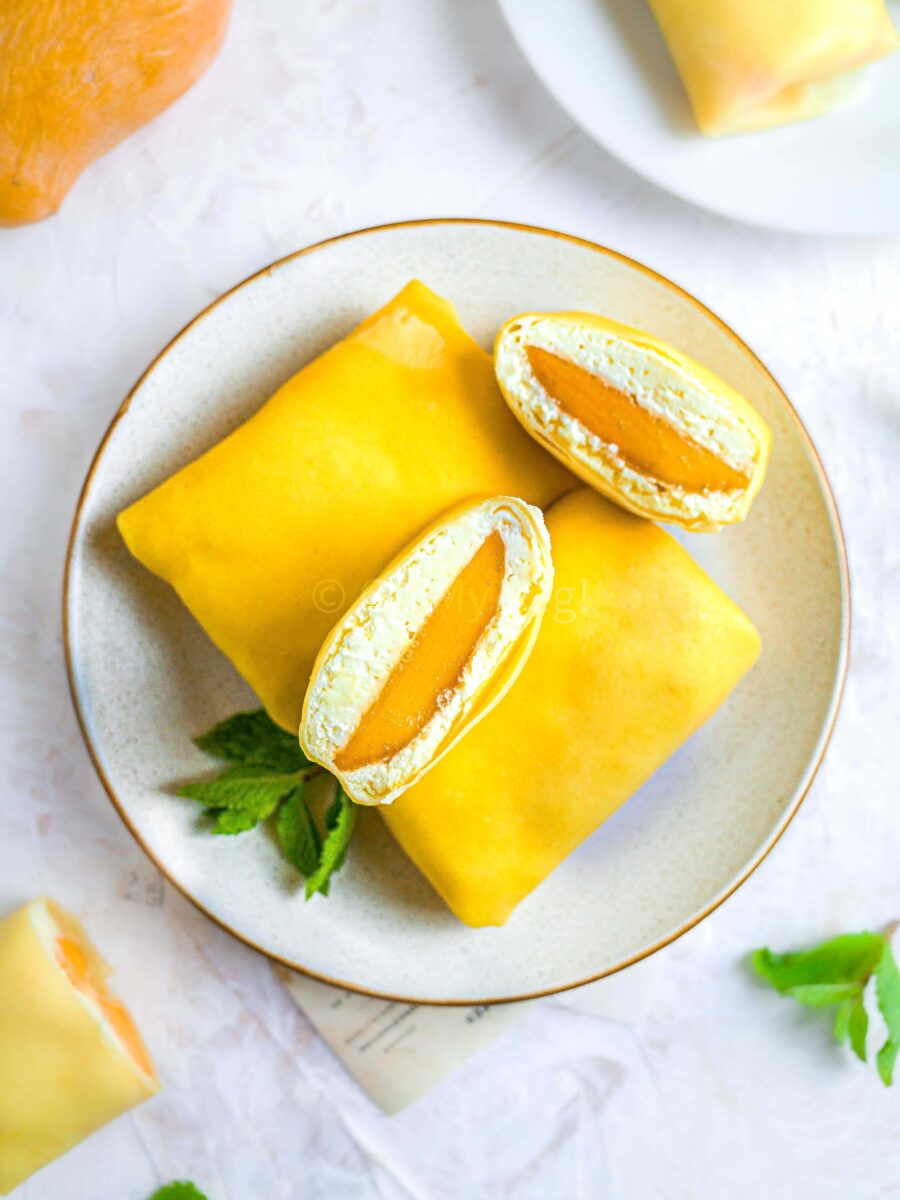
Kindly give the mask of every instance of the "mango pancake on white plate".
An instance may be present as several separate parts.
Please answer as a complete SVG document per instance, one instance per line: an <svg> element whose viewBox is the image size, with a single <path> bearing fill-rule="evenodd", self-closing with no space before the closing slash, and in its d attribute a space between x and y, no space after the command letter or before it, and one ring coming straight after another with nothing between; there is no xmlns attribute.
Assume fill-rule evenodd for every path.
<svg viewBox="0 0 900 1200"><path fill-rule="evenodd" d="M438 220L388 226L332 239L275 264L214 304L161 353L116 416L91 469L73 524L65 595L66 647L73 695L90 753L117 811L161 870L210 917L260 951L312 976L363 992L434 1003L491 1002L562 990L615 971L677 937L727 897L771 850L809 788L836 718L849 640L849 587L842 533L825 473L801 421L766 367L718 317L654 271L594 244L542 230L494 222ZM497 695L445 686L447 753L408 756L410 786L386 805L359 807L356 833L328 895L305 900L302 880L264 826L237 837L214 837L177 785L208 773L212 762L191 741L224 717L266 703L296 750L305 684L331 628L442 515L469 501L511 498L533 535L543 510L555 581L497 642ZM590 313L660 340L743 398L772 437L766 475L743 520L716 533L694 533L629 514L574 475L517 420L496 384L491 348L505 321L526 314ZM494 596L529 542L509 536L500 555L487 520L445 571L410 573L409 629L425 630L471 551L481 596ZM442 681L443 650L396 676L400 692L415 699L425 674ZM366 704L344 714L351 725L388 747L392 729ZM353 625L357 637L395 619L380 602ZM489 621L463 632L458 647L462 674ZM422 722L409 727L427 740L436 709L426 687ZM392 679L403 646L392 642L379 677ZM313 756L326 760L342 747L304 737ZM363 744L349 766L366 771L370 755ZM538 627L527 658L518 654Z"/></svg>

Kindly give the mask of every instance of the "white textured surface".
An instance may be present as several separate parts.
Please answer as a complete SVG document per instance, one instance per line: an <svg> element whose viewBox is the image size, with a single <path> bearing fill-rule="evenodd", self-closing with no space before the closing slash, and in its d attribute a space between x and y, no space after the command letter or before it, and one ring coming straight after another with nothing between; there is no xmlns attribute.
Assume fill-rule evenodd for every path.
<svg viewBox="0 0 900 1200"><path fill-rule="evenodd" d="M0 527L0 773L0 905L50 890L86 915L157 1054L167 1091L59 1162L21 1192L25 1200L143 1200L158 1180L191 1175L217 1200L385 1197L643 1200L727 1195L730 1200L869 1200L895 1196L900 1169L899 1097L829 1044L821 1021L754 987L738 961L755 944L796 945L842 928L874 926L897 914L896 714L900 708L900 509L896 489L900 418L896 379L900 240L801 239L753 231L700 213L644 184L587 141L533 80L489 0L392 0L391 4L242 0L222 59L189 98L99 164L75 190L62 216L29 231L1 231ZM320 237L375 221L443 213L497 216L557 226L618 247L672 275L723 314L767 360L797 404L827 462L847 527L855 586L854 659L842 716L825 767L801 813L773 855L725 907L668 952L649 1017L634 1029L575 1011L572 996L545 1002L421 1104L391 1121L378 1115L297 1013L267 964L214 928L161 883L110 809L83 752L66 693L59 638L59 587L66 528L88 460L119 399L163 342L215 295L274 257Z"/></svg>

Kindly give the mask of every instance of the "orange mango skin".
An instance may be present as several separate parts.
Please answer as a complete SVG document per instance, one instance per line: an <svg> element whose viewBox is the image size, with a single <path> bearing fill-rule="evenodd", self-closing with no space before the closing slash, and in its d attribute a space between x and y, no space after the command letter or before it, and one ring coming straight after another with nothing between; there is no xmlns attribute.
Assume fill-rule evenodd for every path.
<svg viewBox="0 0 900 1200"><path fill-rule="evenodd" d="M220 47L230 18L231 0L46 0L8 0L0 6L0 225L10 226L38 221L55 213L73 184L89 164L167 108L203 74Z"/></svg>
<svg viewBox="0 0 900 1200"><path fill-rule="evenodd" d="M503 925L517 905L638 789L723 702L760 653L760 637L746 615L729 599L669 534L655 525L621 509L587 488L564 497L546 513L555 569L555 587L532 654L506 699L417 784L381 812L394 836L462 922L472 926Z"/></svg>
<svg viewBox="0 0 900 1200"><path fill-rule="evenodd" d="M133 555L173 586L201 625L253 688L275 721L296 731L310 672L322 643L339 616L404 545L448 508L478 495L515 495L541 508L575 485L574 477L523 431L500 396L490 356L463 330L451 306L419 282L412 282L382 309L286 383L255 416L219 444L120 515L118 526Z"/></svg>

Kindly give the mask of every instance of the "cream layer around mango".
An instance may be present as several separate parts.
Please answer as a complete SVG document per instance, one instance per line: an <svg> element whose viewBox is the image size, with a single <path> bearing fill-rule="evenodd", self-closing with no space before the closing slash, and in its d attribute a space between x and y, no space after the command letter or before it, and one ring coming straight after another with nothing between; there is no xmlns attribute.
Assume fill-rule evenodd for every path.
<svg viewBox="0 0 900 1200"><path fill-rule="evenodd" d="M518 427L499 394L490 358L461 327L450 304L414 281L378 312L293 377L244 425L120 515L118 525L130 551L147 567L171 584L216 645L228 656L278 723L296 732L311 667L336 619L403 546L447 509L474 496L511 495L542 507L573 486L575 480Z"/></svg>
<svg viewBox="0 0 900 1200"><path fill-rule="evenodd" d="M300 741L306 754L336 775L351 798L362 804L389 804L428 770L501 699L517 677L535 639L551 590L553 573L549 540L541 511L515 498L498 497L466 504L442 518L397 558L341 619L326 640L314 666L301 720Z"/></svg>
<svg viewBox="0 0 900 1200"><path fill-rule="evenodd" d="M515 907L642 785L721 704L758 657L761 640L750 619L717 586L670 534L584 488L556 502L545 515L553 549L554 591L531 654L505 698L427 774L381 814L404 849L460 919L471 926L504 924Z"/></svg>
<svg viewBox="0 0 900 1200"><path fill-rule="evenodd" d="M7 1194L32 1174L107 1123L154 1094L159 1086L144 1044L126 1009L107 987L108 968L90 942L80 923L51 901L41 899L0 920L0 1194Z"/></svg>
<svg viewBox="0 0 900 1200"><path fill-rule="evenodd" d="M700 129L710 135L746 132L819 116L855 98L860 88L859 70L900 48L900 39L882 0L689 0L649 0L687 91Z"/></svg>
<svg viewBox="0 0 900 1200"><path fill-rule="evenodd" d="M536 313L517 316L502 326L495 343L495 369L502 392L515 416L549 451L585 481L635 513L702 532L744 520L764 478L771 440L767 426L749 403L713 373L655 337L590 313Z"/></svg>

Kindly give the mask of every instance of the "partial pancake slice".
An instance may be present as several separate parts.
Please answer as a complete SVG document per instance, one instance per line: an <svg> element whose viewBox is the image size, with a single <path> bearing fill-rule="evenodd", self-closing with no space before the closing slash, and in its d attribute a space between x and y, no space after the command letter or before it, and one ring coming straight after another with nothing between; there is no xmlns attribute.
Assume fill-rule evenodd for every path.
<svg viewBox="0 0 900 1200"><path fill-rule="evenodd" d="M79 999L102 1031L104 1037L117 1052L130 1060L140 1073L150 1081L155 1077L154 1068L140 1033L123 1003L108 989L107 978L110 970L80 929L56 906L44 902L34 909L33 919L45 948L78 994Z"/></svg>
<svg viewBox="0 0 900 1200"><path fill-rule="evenodd" d="M502 327L495 343L495 371L503 394L514 415L537 440L588 484L636 514L698 531L709 531L744 520L764 479L771 435L760 415L732 388L698 363L650 335L588 312L517 315Z"/></svg>
<svg viewBox="0 0 900 1200"><path fill-rule="evenodd" d="M553 573L549 539L541 511L516 498L499 497L469 502L443 517L402 553L364 593L332 630L314 665L301 720L300 740L306 754L338 777L350 798L361 804L389 804L413 784L503 697L518 675L534 643L552 587Z"/></svg>
<svg viewBox="0 0 900 1200"><path fill-rule="evenodd" d="M854 100L864 86L863 69L900 48L900 39L883 0L690 0L648 0L684 84L700 130L710 136L750 132L819 116Z"/></svg>
<svg viewBox="0 0 900 1200"><path fill-rule="evenodd" d="M115 1118L154 1095L159 1085L144 1043L124 1006L107 988L108 968L78 921L49 899L39 899L0 920L0 1196L9 1193L33 1173Z"/></svg>

